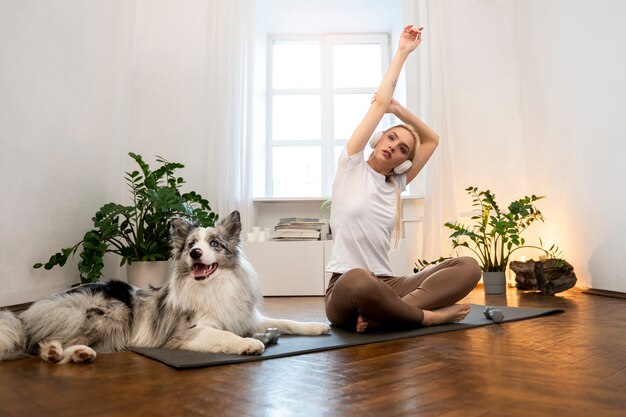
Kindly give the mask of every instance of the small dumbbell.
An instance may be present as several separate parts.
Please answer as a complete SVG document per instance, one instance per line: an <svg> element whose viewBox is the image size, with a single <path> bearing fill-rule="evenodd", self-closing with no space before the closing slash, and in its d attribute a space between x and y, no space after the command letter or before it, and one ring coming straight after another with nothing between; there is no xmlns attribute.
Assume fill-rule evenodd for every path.
<svg viewBox="0 0 626 417"><path fill-rule="evenodd" d="M277 343L279 338L280 338L281 334L278 328L269 328L263 333L255 333L252 337L262 342L265 346Z"/></svg>
<svg viewBox="0 0 626 417"><path fill-rule="evenodd" d="M502 311L493 307L486 307L483 313L487 319L491 320L496 323L499 323L503 321L504 317L504 315Z"/></svg>

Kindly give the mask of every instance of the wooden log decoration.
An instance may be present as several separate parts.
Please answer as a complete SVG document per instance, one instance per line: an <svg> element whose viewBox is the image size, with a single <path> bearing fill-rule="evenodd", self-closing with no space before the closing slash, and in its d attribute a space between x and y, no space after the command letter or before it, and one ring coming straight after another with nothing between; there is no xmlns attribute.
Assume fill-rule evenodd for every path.
<svg viewBox="0 0 626 417"><path fill-rule="evenodd" d="M536 262L532 260L524 262L514 261L510 262L510 267L515 273L516 288L522 290L538 290L547 295L554 295L555 293L564 291L574 286L577 281L574 271L573 266L564 260L552 259L546 259L548 260Z"/></svg>
<svg viewBox="0 0 626 417"><path fill-rule="evenodd" d="M537 280L535 274L535 262L532 260L523 262L519 261L514 261L510 262L509 266L511 270L515 272L516 276L515 275L516 288L520 290L537 290Z"/></svg>

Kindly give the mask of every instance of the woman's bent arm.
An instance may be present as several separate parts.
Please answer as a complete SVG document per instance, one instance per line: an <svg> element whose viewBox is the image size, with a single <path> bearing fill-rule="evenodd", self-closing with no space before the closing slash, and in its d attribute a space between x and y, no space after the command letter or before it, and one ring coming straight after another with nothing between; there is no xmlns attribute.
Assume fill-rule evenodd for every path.
<svg viewBox="0 0 626 417"><path fill-rule="evenodd" d="M389 107L388 112L392 113L404 123L413 127L418 134L420 141L420 145L412 160L412 167L406 172L407 184L413 180L423 168L434 152L439 143L439 135L413 113L398 103L397 101L393 100Z"/></svg>

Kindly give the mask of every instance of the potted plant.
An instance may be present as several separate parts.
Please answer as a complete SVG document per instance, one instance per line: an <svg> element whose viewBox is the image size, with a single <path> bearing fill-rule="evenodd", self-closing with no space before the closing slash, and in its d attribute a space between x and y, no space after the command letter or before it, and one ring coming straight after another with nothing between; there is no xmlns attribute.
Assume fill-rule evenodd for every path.
<svg viewBox="0 0 626 417"><path fill-rule="evenodd" d="M502 210L496 201L495 195L489 190L480 191L475 187L469 187L465 189L472 198L477 213L471 217L472 224L463 224L459 222L446 222L445 226L452 230L451 238L454 249L461 247L465 247L474 253L483 271L483 280L486 294L499 294L505 292L505 271L513 252L523 248L535 248L542 251L548 256L554 258L560 254L558 249L554 244L548 249L544 249L540 238L540 246L527 245L525 240L521 235L531 224L538 220L544 221L543 214L532 204L545 197L532 195L521 198L510 203L507 211ZM431 262L419 260L417 270L447 259L442 257L435 261Z"/></svg>
<svg viewBox="0 0 626 417"><path fill-rule="evenodd" d="M56 266L64 266L68 258L80 250L80 260L78 264L81 284L95 282L100 279L104 265L103 257L107 253L115 253L121 257L120 267L125 264L130 266L142 261L166 261L170 258L169 220L173 217L182 217L195 222L204 227L213 226L218 216L211 211L208 201L195 192L181 193L180 187L185 183L183 178L176 175L176 169L185 168L183 164L168 161L157 156L160 166L153 170L137 153L128 154L137 164L140 169L126 173L126 183L130 192L132 204L128 205L108 203L101 207L92 218L94 228L85 233L82 240L71 247L65 248L51 256L47 263L35 263L34 268L44 268L48 270ZM160 266L163 270L163 262Z"/></svg>

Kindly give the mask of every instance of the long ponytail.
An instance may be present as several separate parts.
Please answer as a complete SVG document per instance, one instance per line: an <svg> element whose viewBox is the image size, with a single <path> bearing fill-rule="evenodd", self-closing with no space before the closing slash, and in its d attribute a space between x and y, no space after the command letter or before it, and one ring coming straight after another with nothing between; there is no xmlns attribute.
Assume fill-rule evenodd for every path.
<svg viewBox="0 0 626 417"><path fill-rule="evenodd" d="M392 179L396 193L396 213L395 236L394 249L398 249L402 234L402 223L401 219L402 215L402 204L401 193L398 185L396 181ZM411 133L413 137L414 141L414 145L413 150L409 156L409 159L412 161L419 147L421 142L419 136L414 127L408 124L399 124L386 129L385 132L397 127L403 128Z"/></svg>
<svg viewBox="0 0 626 417"><path fill-rule="evenodd" d="M402 224L401 220L402 212L402 204L401 193L398 185L396 181L392 179L395 189L397 202L396 203L396 215L395 232L395 236L394 249L398 249L402 233Z"/></svg>

